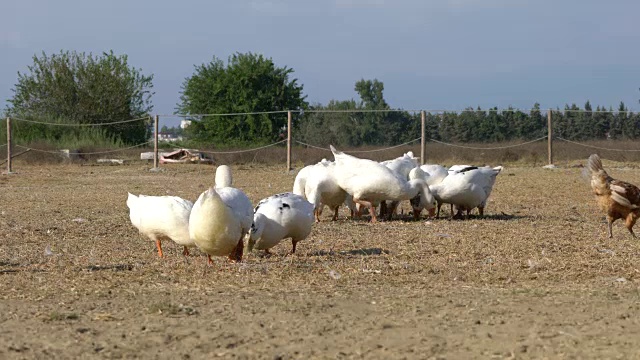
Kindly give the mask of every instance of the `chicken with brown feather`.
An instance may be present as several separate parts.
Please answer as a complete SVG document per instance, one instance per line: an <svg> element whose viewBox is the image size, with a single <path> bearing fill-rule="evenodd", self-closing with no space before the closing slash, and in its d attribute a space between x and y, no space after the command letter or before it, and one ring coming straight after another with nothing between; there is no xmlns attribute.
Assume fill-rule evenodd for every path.
<svg viewBox="0 0 640 360"><path fill-rule="evenodd" d="M591 173L591 185L599 205L606 213L608 224L608 230L609 238L612 238L612 223L618 219L625 219L625 225L631 234L635 237L633 227L640 215L640 189L636 186L627 182L612 178L604 169L600 157L596 154L592 154L588 160L588 167Z"/></svg>

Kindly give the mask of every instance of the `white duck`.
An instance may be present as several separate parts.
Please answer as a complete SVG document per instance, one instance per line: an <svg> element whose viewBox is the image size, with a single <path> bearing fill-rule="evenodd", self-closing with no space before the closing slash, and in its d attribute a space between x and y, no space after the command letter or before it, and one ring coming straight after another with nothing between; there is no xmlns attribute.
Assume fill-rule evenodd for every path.
<svg viewBox="0 0 640 360"><path fill-rule="evenodd" d="M306 182L310 172L317 165L315 164L311 165L308 165L304 167L298 172L294 181L293 189L293 193L299 195L304 196Z"/></svg>
<svg viewBox="0 0 640 360"><path fill-rule="evenodd" d="M249 252L254 249L264 250L269 254L269 249L275 246L286 238L292 238L292 249L291 254L295 253L297 242L306 238L310 234L312 226L314 222L314 206L309 202L299 195L288 192L271 196L260 201L255 209L254 219L248 244Z"/></svg>
<svg viewBox="0 0 640 360"><path fill-rule="evenodd" d="M409 174L412 169L418 166L417 158L413 156L413 152L410 151L402 156L394 159L381 162L382 165L384 165L396 173L397 176L404 180L409 180ZM390 221L396 211L399 201L385 201L380 202L380 216L385 217Z"/></svg>
<svg viewBox="0 0 640 360"><path fill-rule="evenodd" d="M425 164L420 166L420 168L426 175L425 181L427 181L428 185L431 186L439 183L449 174L447 168L441 165L433 164Z"/></svg>
<svg viewBox="0 0 640 360"><path fill-rule="evenodd" d="M183 253L185 256L189 255L189 247L195 246L194 242L190 239L188 227L190 213L193 205L193 202L174 196L150 196L140 195L138 196L128 193L127 204L130 210L130 219L132 224L143 234L155 241L159 257L163 257L163 253L161 245L161 240L172 240L176 243L183 246Z"/></svg>
<svg viewBox="0 0 640 360"><path fill-rule="evenodd" d="M212 187L201 194L194 205L191 212L189 220L189 235L199 249L207 254L209 264L213 263L211 256L229 256L230 260L241 261L243 252L243 235L244 235L241 217L228 205L224 202L216 189Z"/></svg>
<svg viewBox="0 0 640 360"><path fill-rule="evenodd" d="M300 170L296 176L295 181L294 179L293 193L298 195L305 196L305 188L306 182L310 172L317 166L330 166L334 163L324 158L316 164L308 165L304 167Z"/></svg>
<svg viewBox="0 0 640 360"><path fill-rule="evenodd" d="M453 165L447 170L449 174L453 174L469 168L475 167L477 166L469 165Z"/></svg>
<svg viewBox="0 0 640 360"><path fill-rule="evenodd" d="M452 172L438 184L431 187L431 191L438 202L438 215L442 203L447 203L457 206L459 211L466 210L468 215L471 209L478 207L480 215L482 216L486 202L491 192L497 176L503 167L499 166L494 168L488 167L469 167Z"/></svg>
<svg viewBox="0 0 640 360"><path fill-rule="evenodd" d="M253 220L253 207L252 203L248 197L243 191L232 186L233 180L230 166L225 165L221 165L216 169L215 180L215 186L216 190L222 199L224 203L231 207L241 221L244 236L250 231Z"/></svg>
<svg viewBox="0 0 640 360"><path fill-rule="evenodd" d="M419 165L416 157L413 156L413 152L410 151L402 156L394 159L381 162L382 165L384 165L398 174L403 178L408 180L409 173L411 170Z"/></svg>
<svg viewBox="0 0 640 360"><path fill-rule="evenodd" d="M320 222L320 216L325 205L332 209L333 213L332 221L337 220L339 208L342 204L347 204L351 211L353 216L355 209L351 196L343 189L338 185L334 175L335 163L319 163L309 170L305 185L304 194L305 198L314 205L314 213L316 222Z"/></svg>
<svg viewBox="0 0 640 360"><path fill-rule="evenodd" d="M235 242L238 247L234 253L226 254L220 254L226 250L216 251L213 253L202 250L209 255L208 257L209 263L212 263L210 255L215 255L220 256L229 255L229 259L241 262L244 236L250 231L253 218L253 205L247 196L242 190L232 187L232 175L230 167L226 165L220 165L216 170L214 191L216 196L232 211L234 219L239 221L241 229L241 236ZM200 245L196 244L199 248L212 246L212 242L221 241L223 240L215 240L218 234L208 233L211 231L220 231L215 229L214 225L203 224L209 216L210 222L214 222L218 219L214 219L217 215L213 213L209 214L207 212L217 211L213 205L214 199L214 194L204 195L211 190L207 190L202 194L194 206L195 210L199 200L209 205L204 206L200 205L197 209L197 216L201 221L197 224L190 225L190 232L196 232L204 245ZM225 250L228 244L222 246ZM203 226L199 230L198 226Z"/></svg>
<svg viewBox="0 0 640 360"><path fill-rule="evenodd" d="M397 176L395 172L380 163L370 160L358 158L341 152L330 146L335 158L335 177L339 185L353 196L353 201L371 209L371 222L377 222L375 211L375 203L385 200L408 200L419 194L419 204L424 208L431 209L435 208L435 201L426 182L422 179L404 180Z"/></svg>

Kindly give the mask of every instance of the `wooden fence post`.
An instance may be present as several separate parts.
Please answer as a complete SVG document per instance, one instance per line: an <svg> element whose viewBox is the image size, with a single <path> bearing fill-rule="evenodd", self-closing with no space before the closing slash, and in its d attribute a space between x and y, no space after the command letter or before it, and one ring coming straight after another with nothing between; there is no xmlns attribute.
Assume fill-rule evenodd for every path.
<svg viewBox="0 0 640 360"><path fill-rule="evenodd" d="M7 150L7 174L11 174L12 172L12 134L11 121L10 117L7 117L6 121L7 125L7 142L6 146Z"/></svg>
<svg viewBox="0 0 640 360"><path fill-rule="evenodd" d="M290 110L287 113L288 118L287 123L287 172L291 170L292 169L291 165L292 149L292 114Z"/></svg>
<svg viewBox="0 0 640 360"><path fill-rule="evenodd" d="M426 115L424 110L422 110L421 113L421 144L420 159L421 165L424 165L426 161L426 152L425 145L426 141L425 137L426 129Z"/></svg>
<svg viewBox="0 0 640 360"><path fill-rule="evenodd" d="M553 153L552 140L553 136L552 127L552 111L553 110L549 109L547 114L548 126L548 164L551 165L553 164Z"/></svg>
<svg viewBox="0 0 640 360"><path fill-rule="evenodd" d="M159 115L155 115L154 124L154 168L158 169L159 163L158 148L159 128Z"/></svg>

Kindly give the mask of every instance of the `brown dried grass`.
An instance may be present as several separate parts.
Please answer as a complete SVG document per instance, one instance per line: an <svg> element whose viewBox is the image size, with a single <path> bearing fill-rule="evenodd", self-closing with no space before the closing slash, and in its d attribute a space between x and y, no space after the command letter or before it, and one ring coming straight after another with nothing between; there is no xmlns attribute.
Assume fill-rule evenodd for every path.
<svg viewBox="0 0 640 360"><path fill-rule="evenodd" d="M619 225L614 232L618 241L606 241L602 214L597 211L582 169L564 168L550 171L536 168L508 168L499 176L487 210L487 216L466 221L433 220L411 221L407 219L375 224L363 220L355 221L345 220L346 212L341 214L342 221L319 223L308 240L301 244L301 254L293 258L248 256L246 263L234 267L238 271L251 273L278 272L277 281L296 281L307 271L325 273L330 268L345 275L342 281L372 276L362 269L377 269L385 276L410 279L418 273L426 272L434 280L467 282L475 285L511 283L582 282L614 276L637 277L636 265L627 261L638 256L638 247ZM5 240L1 259L6 269L42 270L66 273L73 271L85 273L107 266L104 270L118 270L117 265L132 264L135 270L140 266L175 266L177 271L190 271L198 256L191 257L187 263L173 253L163 262L155 262L152 243L139 237L129 222L125 201L127 192L155 195L171 194L194 200L213 180L213 166L164 166L159 174L149 173L145 165L119 166L87 166L67 165L34 167L22 165L16 175L2 177L3 205L2 236ZM236 186L243 189L254 202L275 193L290 190L294 176L276 167L257 165L238 165L234 167ZM611 174L640 184L640 175L634 171L613 169ZM58 256L43 256L46 245ZM288 245L281 245L277 251L282 256L288 249ZM325 283L334 279L321 275L317 280ZM597 249L606 248L614 252L614 257ZM166 244L170 252L180 250L172 244Z"/></svg>
<svg viewBox="0 0 640 360"><path fill-rule="evenodd" d="M125 166L30 165L20 162L16 174L0 176L0 285L3 290L0 304L6 310L0 321L10 323L15 334L23 334L29 327L21 328L20 322L55 326L47 331L58 331L71 339L84 331L116 337L140 330L141 323L172 327L186 334L184 325L206 327L220 336L210 344L222 344L223 350L204 348L203 354L224 353L224 344L219 342L235 325L260 347L249 346L241 341L235 345L251 358L252 350L259 354L272 354L258 323L270 318L269 312L287 318L287 314L306 314L302 324L296 315L290 318L306 334L326 331L336 316L351 325L327 338L334 348L348 351L343 336L366 333L371 319L363 310L383 316L387 330L413 318L430 323L418 310L424 301L448 309L440 332L454 338L468 327L447 327L457 306L475 306L484 315L477 319L472 315L459 315L464 321L482 321L494 317L491 308L473 304L480 297L501 308L515 324L522 310L536 308L539 301L548 305L548 294L590 294L602 304L625 288L632 292L639 276L640 242L631 238L620 223L614 227L614 240L608 240L602 214L598 211L581 168L564 167L550 171L531 167L508 167L499 175L484 217L469 220L423 219L416 222L407 219L372 224L365 220L347 221L343 209L339 222L328 222L329 212L323 214L325 220L315 226L309 238L299 244L297 256L284 256L291 249L288 241L275 248L276 256L247 255L240 265L217 259L215 267L205 268L205 257L196 251L185 260L176 244L164 243L166 259L158 259L152 241L142 238L130 224L125 201L127 192L147 195L175 195L193 200L213 182L214 166L164 165L161 172L150 173L148 164L137 163ZM235 186L244 190L253 202L275 193L291 190L295 174L283 171L282 166L269 166L252 162L233 166ZM497 345L472 341L477 352L466 352L455 346L444 353L465 357L487 353ZM611 175L640 185L640 170L610 168ZM289 344L300 356L339 355L333 347L315 354ZM63 357L84 354L71 348L53 346L52 354ZM109 355L136 354L134 347L127 351L111 349ZM234 325L224 309L234 309L232 317L245 319ZM77 350L102 352L106 344ZM377 348L376 357L387 357L384 348ZM501 297L512 304L505 308L497 303ZM217 317L231 328L215 326ZM65 330L64 324L88 330ZM144 334L145 345L156 340ZM549 347L542 347L535 354L542 356ZM505 344L514 344L505 331ZM520 334L527 329L514 328L511 331ZM605 160L605 168L614 164ZM561 314L549 314L547 320ZM415 342L413 350L422 348Z"/></svg>

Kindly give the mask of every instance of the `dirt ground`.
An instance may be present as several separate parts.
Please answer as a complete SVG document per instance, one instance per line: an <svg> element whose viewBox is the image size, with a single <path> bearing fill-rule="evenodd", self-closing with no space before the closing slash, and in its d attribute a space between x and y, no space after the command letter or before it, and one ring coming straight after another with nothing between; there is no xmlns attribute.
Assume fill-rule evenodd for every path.
<svg viewBox="0 0 640 360"><path fill-rule="evenodd" d="M218 258L214 267L205 267L205 257L195 249L187 259L176 244L164 243L165 259L158 258L153 242L139 235L129 221L126 194L175 195L193 200L214 182L214 165L164 165L161 172L150 172L148 163L120 166L34 165L14 164L16 174L0 176L0 359L100 358L228 358L251 359L331 358L404 359L537 358L639 358L640 310L639 274L640 242L629 235L620 221L614 225L614 239L607 239L604 216L598 211L582 168L505 168L498 178L484 217L467 220L425 219L411 222L404 206L406 218L377 224L347 219L343 208L339 221L331 223L328 209L294 256L286 256L291 242L279 244L271 258L249 253L240 265ZM295 174L285 172L283 167L249 165L233 166L235 186L243 189L254 202L272 194L291 190ZM640 184L640 169L609 169L612 176Z"/></svg>

